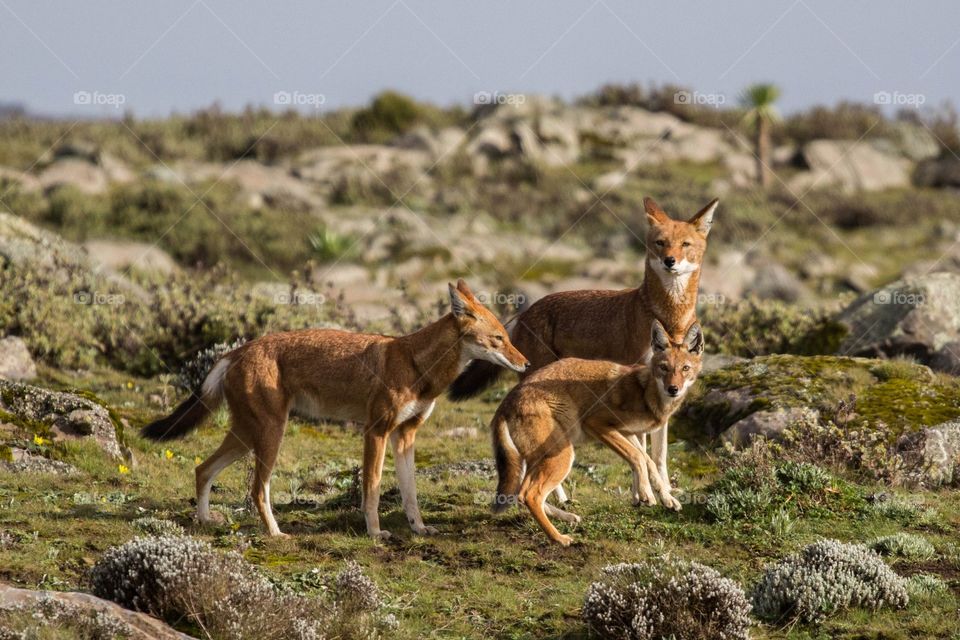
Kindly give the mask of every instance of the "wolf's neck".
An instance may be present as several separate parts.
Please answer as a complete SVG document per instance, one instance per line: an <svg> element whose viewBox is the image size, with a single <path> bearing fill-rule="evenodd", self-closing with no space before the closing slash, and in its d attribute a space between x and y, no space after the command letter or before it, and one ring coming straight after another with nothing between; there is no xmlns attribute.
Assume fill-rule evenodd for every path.
<svg viewBox="0 0 960 640"><path fill-rule="evenodd" d="M428 395L439 395L446 387L450 385L462 369L462 353L463 349L456 320L452 314L447 314L438 320L413 333L397 338L409 351L419 378L417 385Z"/></svg>
<svg viewBox="0 0 960 640"><path fill-rule="evenodd" d="M679 406L681 398L664 398L660 391L656 382L651 374L644 392L644 399L649 411L656 417L658 422L662 424L666 423Z"/></svg>
<svg viewBox="0 0 960 640"><path fill-rule="evenodd" d="M679 331L687 327L674 327L678 324L682 324L695 309L699 284L700 272L700 267L688 274L676 275L669 274L662 271L648 259L646 263L643 283L641 288L646 298L648 303L652 305L657 316L668 325L668 331Z"/></svg>

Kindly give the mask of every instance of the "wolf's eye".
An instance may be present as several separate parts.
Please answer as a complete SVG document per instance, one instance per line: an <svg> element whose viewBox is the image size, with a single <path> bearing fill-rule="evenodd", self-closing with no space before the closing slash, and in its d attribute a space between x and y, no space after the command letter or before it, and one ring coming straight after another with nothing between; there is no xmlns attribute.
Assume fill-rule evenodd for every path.
<svg viewBox="0 0 960 640"><path fill-rule="evenodd" d="M664 240L657 240L655 243L656 245L660 247L664 247L666 244Z"/></svg>
<svg viewBox="0 0 960 640"><path fill-rule="evenodd" d="M496 335L495 337L494 335L494 340L499 343L503 343L505 339L504 336L500 335Z"/></svg>
<svg viewBox="0 0 960 640"><path fill-rule="evenodd" d="M686 248L687 247L691 246L691 243L688 241L684 241L682 244L682 246Z"/></svg>
<svg viewBox="0 0 960 640"><path fill-rule="evenodd" d="M683 371L686 372L687 372L692 368L688 365L684 365L683 367Z"/></svg>

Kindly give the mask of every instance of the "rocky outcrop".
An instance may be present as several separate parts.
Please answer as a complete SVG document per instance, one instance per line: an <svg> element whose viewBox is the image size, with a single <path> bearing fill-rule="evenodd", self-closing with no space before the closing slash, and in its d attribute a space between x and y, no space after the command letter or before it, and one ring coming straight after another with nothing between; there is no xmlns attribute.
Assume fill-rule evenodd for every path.
<svg viewBox="0 0 960 640"><path fill-rule="evenodd" d="M940 486L960 483L960 420L952 420L903 437L898 444L898 448L902 453L911 478L928 486Z"/></svg>
<svg viewBox="0 0 960 640"><path fill-rule="evenodd" d="M34 432L37 425L42 425L54 439L74 440L92 438L105 453L118 460L123 457L120 441L121 425L114 420L106 408L92 399L72 393L53 391L30 385L5 381L0 381L0 408L4 420L25 427L25 431Z"/></svg>
<svg viewBox="0 0 960 640"><path fill-rule="evenodd" d="M161 621L146 614L128 610L110 601L83 592L37 591L17 588L0 583L0 609L8 609L20 610L36 616L44 617L44 611L50 611L51 615L58 618L68 619L80 616L92 621L99 618L101 628L114 630L121 627L131 640L193 640L192 637L176 631ZM110 634L102 637L114 637Z"/></svg>
<svg viewBox="0 0 960 640"><path fill-rule="evenodd" d="M840 352L874 357L909 356L942 371L960 373L960 274L941 272L909 277L898 281L861 296L839 315L837 320L849 328L849 333L841 345Z"/></svg>

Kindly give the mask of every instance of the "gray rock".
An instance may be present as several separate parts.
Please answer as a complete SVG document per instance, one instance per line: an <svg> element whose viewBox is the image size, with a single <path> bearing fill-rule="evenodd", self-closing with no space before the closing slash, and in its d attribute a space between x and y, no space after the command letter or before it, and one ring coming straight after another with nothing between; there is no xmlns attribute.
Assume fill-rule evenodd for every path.
<svg viewBox="0 0 960 640"><path fill-rule="evenodd" d="M70 609L78 609L89 612L90 616L101 616L125 623L132 633L129 637L133 640L194 640L191 636L183 634L171 628L164 623L146 614L128 610L110 601L82 592L36 591L17 588L0 583L0 609L19 608L28 612L36 612L43 601L50 600Z"/></svg>
<svg viewBox="0 0 960 640"><path fill-rule="evenodd" d="M957 347L960 340L960 274L940 272L906 278L877 289L858 298L836 318L850 329L840 348L840 353L878 357L911 356L923 363L942 371L960 371L960 351Z"/></svg>
<svg viewBox="0 0 960 640"><path fill-rule="evenodd" d="M746 447L757 435L772 440L779 438L785 429L800 421L816 421L819 417L818 411L805 407L788 407L766 411L757 411L738 421L721 434L722 441L738 448Z"/></svg>
<svg viewBox="0 0 960 640"><path fill-rule="evenodd" d="M24 341L20 337L10 336L0 339L0 379L15 381L21 381L30 380L36 377L37 373L35 364Z"/></svg>
<svg viewBox="0 0 960 640"><path fill-rule="evenodd" d="M42 422L50 426L52 432L57 438L72 439L93 438L101 449L115 459L124 459L117 433L118 430L107 409L94 401L75 394L53 391L30 385L0 380L0 409L20 419Z"/></svg>
<svg viewBox="0 0 960 640"><path fill-rule="evenodd" d="M960 419L937 425L903 437L898 443L898 448L902 453L910 477L928 486L937 486L948 485L960 482Z"/></svg>
<svg viewBox="0 0 960 640"><path fill-rule="evenodd" d="M71 475L80 473L75 467L65 462L49 459L42 456L33 454L26 450L14 447L11 450L11 460L0 462L1 467L17 473L34 473L58 475Z"/></svg>
<svg viewBox="0 0 960 640"><path fill-rule="evenodd" d="M130 269L134 269L144 272L168 275L178 271L178 266L170 255L158 247L150 244L130 241L91 240L86 242L84 246L94 261L112 270L123 271Z"/></svg>
<svg viewBox="0 0 960 640"><path fill-rule="evenodd" d="M826 140L815 140L804 146L802 152L804 161L811 171L798 174L788 183L791 190L801 194L812 188L839 188L849 193L907 187L911 185L912 162L904 158L886 153L865 142Z"/></svg>
<svg viewBox="0 0 960 640"><path fill-rule="evenodd" d="M37 177L42 189L47 190L60 186L72 186L85 193L94 195L103 193L107 190L109 181L106 172L99 166L86 160L71 157L57 160L44 169Z"/></svg>

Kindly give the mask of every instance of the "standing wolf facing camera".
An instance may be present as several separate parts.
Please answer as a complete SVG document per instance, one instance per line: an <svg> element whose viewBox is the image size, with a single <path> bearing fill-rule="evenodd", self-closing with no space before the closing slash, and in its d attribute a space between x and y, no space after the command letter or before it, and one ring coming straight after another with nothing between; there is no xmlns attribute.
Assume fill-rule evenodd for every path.
<svg viewBox="0 0 960 640"><path fill-rule="evenodd" d="M650 354L653 321L659 321L672 338L681 339L696 320L696 305L701 269L714 214L719 202L716 198L686 221L671 219L652 198L644 198L644 205L648 223L644 280L639 288L620 290L586 290L559 292L546 296L521 313L509 324L512 342L529 358L531 365L524 374L528 376L549 363L568 357L605 360L631 365L647 361ZM488 363L478 361L471 364L451 386L449 397L454 400L472 397L495 381L502 370ZM667 463L667 429L665 425L651 433L653 458L665 483L669 486ZM630 438L638 448L646 444L642 443L635 437ZM558 487L558 496L564 501L562 487Z"/></svg>

